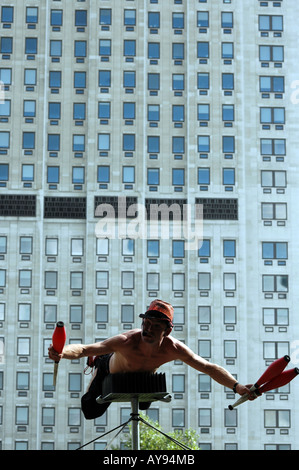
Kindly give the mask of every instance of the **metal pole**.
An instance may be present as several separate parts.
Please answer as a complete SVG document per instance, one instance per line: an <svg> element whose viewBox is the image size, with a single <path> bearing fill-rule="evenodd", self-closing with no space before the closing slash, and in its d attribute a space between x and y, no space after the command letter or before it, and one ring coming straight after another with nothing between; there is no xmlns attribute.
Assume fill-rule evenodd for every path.
<svg viewBox="0 0 299 470"><path fill-rule="evenodd" d="M138 410L138 397L133 397L131 401L132 411L132 450L140 450L139 427L139 423L138 419L139 415Z"/></svg>

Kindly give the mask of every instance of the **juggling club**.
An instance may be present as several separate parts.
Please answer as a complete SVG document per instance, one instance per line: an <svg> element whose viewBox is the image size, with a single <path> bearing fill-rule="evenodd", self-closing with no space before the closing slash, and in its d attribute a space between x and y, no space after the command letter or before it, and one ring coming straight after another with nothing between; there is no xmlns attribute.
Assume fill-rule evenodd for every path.
<svg viewBox="0 0 299 470"><path fill-rule="evenodd" d="M55 329L53 333L52 339L53 349L60 354L62 351L66 341L66 333L65 329L64 324L63 322L59 321L56 325ZM54 368L53 385L56 386L56 383L58 368L59 361L55 361L54 366Z"/></svg>

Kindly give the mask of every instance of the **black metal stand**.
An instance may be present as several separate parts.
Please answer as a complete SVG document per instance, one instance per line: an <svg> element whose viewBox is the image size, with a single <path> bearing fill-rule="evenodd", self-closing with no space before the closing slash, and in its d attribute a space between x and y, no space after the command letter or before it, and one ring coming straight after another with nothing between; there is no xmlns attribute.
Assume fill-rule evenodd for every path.
<svg viewBox="0 0 299 470"><path fill-rule="evenodd" d="M151 428L163 435L168 439L176 444L185 450L191 450L189 447L170 436L153 426L142 418L139 413L139 402L159 401L170 402L172 397L167 393L161 392L146 394L148 393L110 393L104 397L101 396L96 399L97 403L116 402L130 402L132 411L130 419L126 422L117 427L79 447L79 448L75 450L79 450L112 432L118 429L120 429L116 436L132 421L132 450L140 450L140 442L139 423L141 422Z"/></svg>

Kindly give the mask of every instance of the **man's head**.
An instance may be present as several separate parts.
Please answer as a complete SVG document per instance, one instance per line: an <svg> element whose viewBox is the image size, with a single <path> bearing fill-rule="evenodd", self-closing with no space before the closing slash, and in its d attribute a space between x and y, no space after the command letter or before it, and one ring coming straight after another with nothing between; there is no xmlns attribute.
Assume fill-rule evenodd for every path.
<svg viewBox="0 0 299 470"><path fill-rule="evenodd" d="M147 330L156 328L156 330L159 330L159 326L160 324L160 329L164 331L164 336L169 335L173 327L173 315L174 311L172 305L162 300L157 299L152 301L148 309L144 314L139 314L140 318L143 318L143 334L147 335Z"/></svg>

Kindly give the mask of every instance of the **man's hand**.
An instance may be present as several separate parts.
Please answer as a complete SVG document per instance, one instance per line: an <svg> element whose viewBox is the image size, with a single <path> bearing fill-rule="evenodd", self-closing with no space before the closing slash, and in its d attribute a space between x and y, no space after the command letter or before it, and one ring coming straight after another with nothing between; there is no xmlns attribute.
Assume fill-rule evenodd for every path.
<svg viewBox="0 0 299 470"><path fill-rule="evenodd" d="M249 397L248 399L252 401L253 400L257 398L256 394L250 390L253 384L249 384L245 386L239 384L236 386L236 390L238 394L242 396L242 395L246 394L250 396Z"/></svg>
<svg viewBox="0 0 299 470"><path fill-rule="evenodd" d="M62 354L60 354L53 348L52 343L51 345L48 349L48 354L49 358L56 362L59 362L62 357Z"/></svg>

